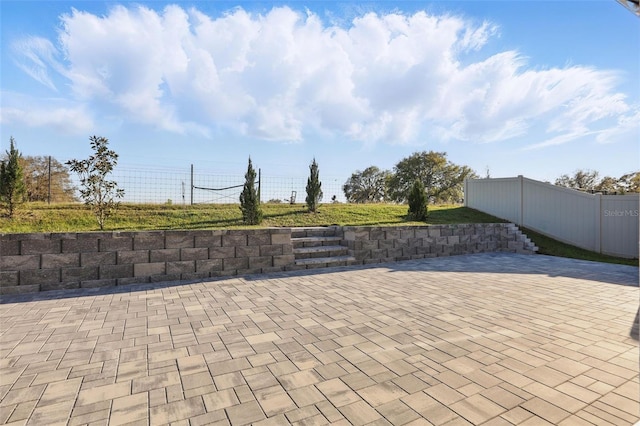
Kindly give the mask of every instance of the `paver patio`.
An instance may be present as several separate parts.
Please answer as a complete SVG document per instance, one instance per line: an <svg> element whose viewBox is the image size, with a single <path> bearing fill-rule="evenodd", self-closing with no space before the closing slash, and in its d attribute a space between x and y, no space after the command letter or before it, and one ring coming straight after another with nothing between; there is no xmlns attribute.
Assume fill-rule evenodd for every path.
<svg viewBox="0 0 640 426"><path fill-rule="evenodd" d="M416 424L629 425L639 421L638 268L550 257L495 253L420 260L379 265L231 278L191 284L159 284L4 297L0 306L0 424L183 424Z"/></svg>

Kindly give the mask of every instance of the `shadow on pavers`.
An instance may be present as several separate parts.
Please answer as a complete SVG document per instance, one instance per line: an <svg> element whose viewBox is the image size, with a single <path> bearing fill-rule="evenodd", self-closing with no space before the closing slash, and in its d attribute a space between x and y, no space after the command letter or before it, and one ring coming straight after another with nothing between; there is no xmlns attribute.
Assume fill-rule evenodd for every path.
<svg viewBox="0 0 640 426"><path fill-rule="evenodd" d="M640 319L640 307L637 312L633 323L630 332L630 336L637 341L640 340L639 336L640 332L640 323L639 325Z"/></svg>

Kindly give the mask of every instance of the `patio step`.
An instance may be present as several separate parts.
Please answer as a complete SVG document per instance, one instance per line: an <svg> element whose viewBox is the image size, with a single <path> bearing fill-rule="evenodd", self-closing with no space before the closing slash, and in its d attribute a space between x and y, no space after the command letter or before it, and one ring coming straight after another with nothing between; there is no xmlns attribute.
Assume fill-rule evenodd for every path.
<svg viewBox="0 0 640 426"><path fill-rule="evenodd" d="M306 227L292 229L291 239L295 258L295 265L299 267L310 268L347 265L349 261L355 261L354 257L348 255L348 248L342 244L343 237L336 227Z"/></svg>

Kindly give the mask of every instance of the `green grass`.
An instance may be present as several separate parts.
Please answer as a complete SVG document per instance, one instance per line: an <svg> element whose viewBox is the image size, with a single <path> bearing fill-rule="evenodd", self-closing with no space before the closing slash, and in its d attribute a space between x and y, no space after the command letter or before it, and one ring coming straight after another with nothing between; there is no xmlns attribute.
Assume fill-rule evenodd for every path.
<svg viewBox="0 0 640 426"><path fill-rule="evenodd" d="M520 228L536 245L539 249L537 253L561 257L572 258L600 262L638 266L638 259L628 259L605 255L587 250L568 244L556 240L521 226Z"/></svg>
<svg viewBox="0 0 640 426"><path fill-rule="evenodd" d="M221 229L248 228L242 222L239 204L220 204L188 206L144 204L122 204L114 216L107 221L107 230L114 230ZM388 204L322 204L317 214L308 213L303 204L263 204L264 222L260 227L289 227L339 225L346 226L400 226L425 225L424 222L406 221L407 206ZM0 233L59 232L82 232L99 230L95 219L87 206L80 204L61 204L29 203L21 207L12 221L5 217L0 217ZM522 229L538 247L541 254L638 266L638 259L625 259L603 255L562 243L530 230ZM429 214L426 224L492 223L505 221L476 210L456 205L429 206Z"/></svg>
<svg viewBox="0 0 640 426"><path fill-rule="evenodd" d="M110 217L105 225L108 230L208 229L246 228L242 221L238 204L221 204L188 206L140 204L122 204L114 216ZM425 225L425 223L406 221L407 206L388 204L322 204L317 214L308 213L304 205L274 204L262 204L265 219L260 227L289 227L337 225L367 226L376 225ZM16 214L14 219L0 218L0 229L5 233L51 232L81 232L98 230L97 222L86 205L78 204L55 204L31 203L22 207ZM429 207L428 224L485 223L501 221L494 217L465 207L454 205L439 205Z"/></svg>

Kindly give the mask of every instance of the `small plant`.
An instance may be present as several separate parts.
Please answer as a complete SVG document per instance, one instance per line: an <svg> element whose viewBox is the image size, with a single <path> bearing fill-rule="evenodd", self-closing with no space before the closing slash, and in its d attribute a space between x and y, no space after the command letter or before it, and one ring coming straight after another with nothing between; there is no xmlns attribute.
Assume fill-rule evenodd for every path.
<svg viewBox="0 0 640 426"><path fill-rule="evenodd" d="M316 213L320 201L321 201L323 194L321 188L321 183L319 179L319 171L318 166L314 158L312 163L310 166L310 175L307 182L306 191L307 195L306 202L309 212Z"/></svg>
<svg viewBox="0 0 640 426"><path fill-rule="evenodd" d="M408 198L409 207L408 212L408 217L416 221L426 221L427 215L428 214L427 197L424 185L422 183L420 179L416 179L411 188Z"/></svg>
<svg viewBox="0 0 640 426"><path fill-rule="evenodd" d="M252 165L251 158L249 158L247 171L245 175L245 181L242 193L240 195L240 208L242 213L243 223L250 225L257 225L262 222L263 214L260 206L260 202L255 185L256 173Z"/></svg>
<svg viewBox="0 0 640 426"><path fill-rule="evenodd" d="M10 137L10 149L6 153L6 158L0 165L0 201L7 210L9 218L13 218L13 214L18 205L23 202L26 193L23 173L23 169L21 163L21 155L15 146L15 141L13 137Z"/></svg>
<svg viewBox="0 0 640 426"><path fill-rule="evenodd" d="M99 228L103 231L105 222L117 209L119 203L115 199L124 197L124 189L119 189L116 181L107 180L107 176L112 172L117 163L118 155L112 150L108 149L108 139L103 137L90 136L91 147L95 154L84 160L71 160L66 163L70 168L71 171L75 172L79 175L81 184L80 195L86 205L90 206L98 222Z"/></svg>

